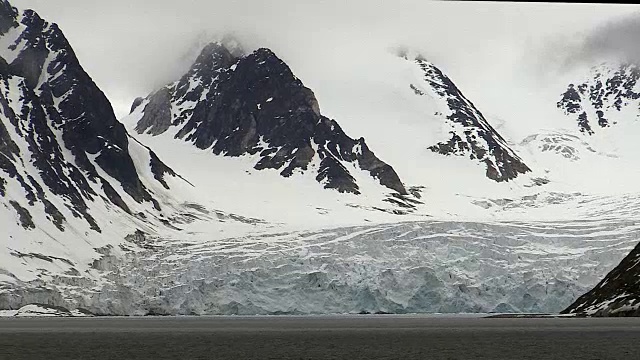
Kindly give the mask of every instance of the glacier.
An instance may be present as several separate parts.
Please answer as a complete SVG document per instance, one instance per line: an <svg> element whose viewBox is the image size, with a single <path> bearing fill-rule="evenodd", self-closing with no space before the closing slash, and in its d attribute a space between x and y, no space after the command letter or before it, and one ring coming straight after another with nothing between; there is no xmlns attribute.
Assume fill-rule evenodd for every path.
<svg viewBox="0 0 640 360"><path fill-rule="evenodd" d="M640 222L633 220L602 219L592 220L532 223L515 221L504 223L449 221L423 221L286 232L261 231L243 236L206 240L197 236L185 239L139 235L127 238L137 244L117 257L108 247L104 249L103 256L91 266L102 274L96 279L70 275L59 275L38 286L32 282L16 284L0 293L0 308L19 308L19 304L9 304L19 298L24 303L44 303L74 310L81 309L97 314L124 315L300 314L381 313L559 312L591 287L633 248L640 233Z"/></svg>

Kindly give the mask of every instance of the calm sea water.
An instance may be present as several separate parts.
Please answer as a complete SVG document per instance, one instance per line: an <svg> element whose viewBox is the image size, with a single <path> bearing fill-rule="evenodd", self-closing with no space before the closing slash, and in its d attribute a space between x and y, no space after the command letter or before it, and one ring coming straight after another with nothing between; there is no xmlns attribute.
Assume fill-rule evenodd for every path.
<svg viewBox="0 0 640 360"><path fill-rule="evenodd" d="M49 319L25 318L0 318L0 359L276 359L560 359L640 359L640 318L598 319L495 319L462 317L380 316L249 317L170 317L118 318L53 318Z"/></svg>

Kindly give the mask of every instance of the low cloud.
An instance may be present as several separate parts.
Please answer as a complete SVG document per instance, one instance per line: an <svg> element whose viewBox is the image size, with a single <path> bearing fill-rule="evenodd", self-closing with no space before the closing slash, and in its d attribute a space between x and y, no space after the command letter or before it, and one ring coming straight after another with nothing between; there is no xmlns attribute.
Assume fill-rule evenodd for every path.
<svg viewBox="0 0 640 360"><path fill-rule="evenodd" d="M568 72L579 67L594 66L606 61L615 61L625 63L632 63L640 65L640 15L640 11L629 15L614 18L586 31L562 32L547 36L539 43L528 49L527 54L535 53L536 55L529 58L529 62L540 82L545 82L559 74Z"/></svg>
<svg viewBox="0 0 640 360"><path fill-rule="evenodd" d="M592 60L596 60L603 57L611 57L626 61L640 63L640 11L632 15L616 21L609 22L602 26L597 28L587 36L585 40L581 43L575 56L586 61Z"/></svg>
<svg viewBox="0 0 640 360"><path fill-rule="evenodd" d="M484 97L487 85L498 87L510 76L524 43L551 31L569 33L568 29L591 26L615 15L630 11L619 7L572 4L566 6L548 3L437 2L417 0L295 0L256 1L252 0L187 0L183 1L167 0L144 1L120 0L103 1L65 0L63 7L58 0L9 0L20 9L33 8L46 20L58 23L69 39L83 66L110 98L119 114L126 113L135 96L144 96L162 85L179 77L191 63L204 43L218 36L232 33L248 51L258 47L269 47L292 67L293 71L304 81L321 67L336 71L350 71L343 64L354 58L364 62L370 57L399 44L422 54L440 67L473 96ZM588 49L597 54L597 40Z"/></svg>

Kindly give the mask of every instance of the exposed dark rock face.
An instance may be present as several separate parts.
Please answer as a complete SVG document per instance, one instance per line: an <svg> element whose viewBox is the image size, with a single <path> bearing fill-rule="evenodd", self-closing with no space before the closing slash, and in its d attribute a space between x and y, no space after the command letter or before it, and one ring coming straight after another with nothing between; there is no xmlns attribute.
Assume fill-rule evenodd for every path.
<svg viewBox="0 0 640 360"><path fill-rule="evenodd" d="M21 226L26 229L31 229L35 228L35 224L33 223L33 219L31 215L27 209L21 206L18 202L12 200L8 202L12 205L18 215Z"/></svg>
<svg viewBox="0 0 640 360"><path fill-rule="evenodd" d="M445 118L455 125L450 132L452 138L448 140L429 147L431 151L444 155L465 156L472 160L476 160L486 164L486 176L498 182L507 181L515 178L519 175L529 172L530 168L514 152L503 138L489 123L478 109L465 97L448 76L435 66L419 56L414 60L424 73L424 80L438 96L445 100L450 112ZM418 96L423 96L426 94L412 83L410 86Z"/></svg>
<svg viewBox="0 0 640 360"><path fill-rule="evenodd" d="M150 98L150 102L146 109L148 109L136 127L136 131L141 133L146 131L154 135L158 135L163 133L168 130L171 125L171 95L168 89L163 88L158 91ZM132 109L136 107L134 102Z"/></svg>
<svg viewBox="0 0 640 360"><path fill-rule="evenodd" d="M590 291L579 298L571 305L561 313L574 313L579 315L600 316L640 316L640 243L621 261L619 265L606 275L604 279Z"/></svg>
<svg viewBox="0 0 640 360"><path fill-rule="evenodd" d="M304 86L285 63L270 50L263 48L245 56L235 53L219 43L212 43L205 47L189 71L180 80L157 91L148 97L141 117L136 126L136 132L157 135L162 134L172 127L177 127L176 138L191 142L201 149L210 149L214 154L234 157L246 154L260 154L254 169L278 169L283 177L288 177L297 171L316 171L316 179L327 188L359 195L360 189L353 175L352 164L367 172L384 186L406 196L407 191L392 167L377 158L362 138L356 140L346 135L337 122L323 116L313 92Z"/></svg>
<svg viewBox="0 0 640 360"><path fill-rule="evenodd" d="M0 195L5 197L8 181L17 181L24 192L28 207L42 206L47 217L59 230L64 231L67 220L60 209L52 202L52 196L60 198L73 217L85 219L93 230L100 232L100 227L90 213L90 203L102 196L129 213L129 208L116 189L101 175L101 171L115 180L129 196L139 203L149 201L159 210L159 204L141 181L129 152L129 138L122 124L117 121L108 100L80 65L71 47L57 25L48 23L30 9L21 14L6 1L0 0L0 36L16 36L7 49L0 49L0 54L10 54L12 59L9 63L0 55ZM168 187L162 176L166 173L176 175L153 154L151 158L160 183ZM21 219L27 219L28 209L20 208Z"/></svg>
<svg viewBox="0 0 640 360"><path fill-rule="evenodd" d="M557 107L569 116L575 116L580 131L590 135L596 134L595 122L601 129L611 126L610 117L632 103L637 107L637 101L640 97L640 93L636 91L636 85L640 76L640 70L636 65L624 64L617 67L611 67L604 65L592 68L590 79L578 85L570 84L557 103Z"/></svg>
<svg viewBox="0 0 640 360"><path fill-rule="evenodd" d="M17 26L16 18L18 13L16 9L12 7L8 1L0 1L0 33L3 34L7 32L11 28Z"/></svg>
<svg viewBox="0 0 640 360"><path fill-rule="evenodd" d="M144 101L144 99L140 97L137 97L132 104L130 111L131 114L138 106L140 106Z"/></svg>

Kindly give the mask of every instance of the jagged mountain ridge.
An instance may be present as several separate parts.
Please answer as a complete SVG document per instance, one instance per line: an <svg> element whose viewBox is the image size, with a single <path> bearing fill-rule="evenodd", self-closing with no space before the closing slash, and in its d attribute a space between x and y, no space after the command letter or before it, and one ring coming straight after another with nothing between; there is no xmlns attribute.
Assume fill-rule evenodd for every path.
<svg viewBox="0 0 640 360"><path fill-rule="evenodd" d="M423 84L410 84L411 89L419 96L427 96L431 99L435 98L445 102L448 114L438 113L433 115L444 117L444 121L450 125L449 133L451 137L447 140L428 146L429 150L443 155L468 156L470 160L476 160L486 165L486 176L490 179L499 182L515 179L519 175L532 171L515 152L509 146L505 140L489 123L482 114L462 93L448 76L443 73L440 69L420 55L411 60L406 54L400 54L404 59L414 62L424 72Z"/></svg>
<svg viewBox="0 0 640 360"><path fill-rule="evenodd" d="M562 313L572 313L580 315L599 316L640 316L640 244L638 244L627 256L592 289L588 292L580 297L567 308Z"/></svg>
<svg viewBox="0 0 640 360"><path fill-rule="evenodd" d="M215 155L237 156L260 153L260 159L254 166L255 170L278 169L283 177L289 177L296 171L304 172L315 166L316 180L328 188L359 195L360 189L349 169L351 164L368 173L382 185L398 194L395 199L409 193L392 167L376 157L363 138L355 140L346 135L337 122L322 115L314 95L291 71L288 66L269 49L261 48L246 56L235 54L220 43L212 43L205 47L189 71L178 81L163 88L148 96L146 100L137 100L133 107L144 106L143 113L135 128L137 132L158 135L165 133L171 127L177 127L175 137L190 142L200 149L210 148Z"/></svg>
<svg viewBox="0 0 640 360"><path fill-rule="evenodd" d="M57 151L54 131L58 133L66 149L73 155L73 162L77 165L71 170L76 187L82 189L85 194L93 194L84 181L80 180L80 170L86 172L89 181L100 181L106 196L114 204L126 211L131 212L116 190L98 174L96 166L119 182L126 193L138 202L149 201L160 211L160 206L141 181L128 150L129 139L123 125L117 121L108 100L82 68L69 44L57 26L44 21L35 12L28 10L20 18L21 25L17 24L18 15L4 2L3 23L14 21L15 27L9 29L19 33L9 48L8 56L16 57L2 68L4 77L18 76L23 78L18 84L23 90L22 98L34 104L32 112L22 114L39 118L40 123L33 126L51 132L38 136L48 141L41 150L39 157ZM172 172L154 156L151 166L160 178L166 173ZM55 177L46 182L49 188L54 188L69 181ZM71 186L53 193L68 196L74 190ZM45 174L61 173L49 169L39 168ZM57 163L64 163L58 151ZM76 193L74 199L81 201Z"/></svg>

